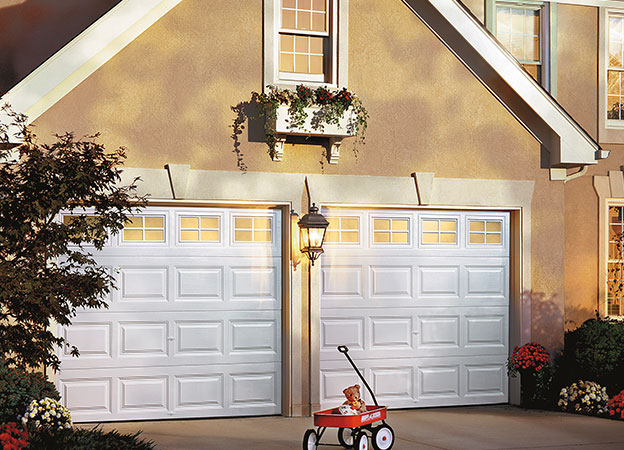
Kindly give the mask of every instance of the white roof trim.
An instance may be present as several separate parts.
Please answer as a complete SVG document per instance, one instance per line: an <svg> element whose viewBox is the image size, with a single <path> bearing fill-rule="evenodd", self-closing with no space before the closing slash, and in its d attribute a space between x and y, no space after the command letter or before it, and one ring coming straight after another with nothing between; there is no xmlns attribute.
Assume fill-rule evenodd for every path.
<svg viewBox="0 0 624 450"><path fill-rule="evenodd" d="M31 122L37 118L147 29L179 3L182 0L123 0L117 5L45 62L9 91L0 100L0 104L9 103L15 111L26 114ZM0 116L0 120L7 119Z"/></svg>
<svg viewBox="0 0 624 450"><path fill-rule="evenodd" d="M540 86L524 71L512 55L500 45L497 41L467 9L453 0L403 0L408 7L437 35L501 102L551 153L551 165L561 167L594 164L599 160L608 156L583 128ZM509 93L504 91L505 86L501 86L500 80L508 85L513 91L523 105L515 104ZM483 67L476 68L481 62L488 66L487 76L484 76ZM436 22L437 15L441 17L446 23ZM535 114L526 111L528 106L538 117L530 118ZM475 56L483 61L474 61ZM490 74L496 78L491 80Z"/></svg>

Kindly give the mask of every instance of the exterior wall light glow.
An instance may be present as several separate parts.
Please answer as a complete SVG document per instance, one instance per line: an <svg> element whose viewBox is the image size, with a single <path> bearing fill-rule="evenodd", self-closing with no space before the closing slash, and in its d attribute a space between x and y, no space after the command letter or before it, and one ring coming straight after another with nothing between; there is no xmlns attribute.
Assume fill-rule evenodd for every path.
<svg viewBox="0 0 624 450"><path fill-rule="evenodd" d="M309 210L309 213L304 215L298 223L300 230L300 238L301 252L306 254L310 260L313 266L315 261L323 252L323 243L327 227L329 226L329 223L323 215L318 212L319 210L313 203Z"/></svg>
<svg viewBox="0 0 624 450"><path fill-rule="evenodd" d="M298 214L292 209L290 214L291 224L291 261L295 272L298 265L299 265L301 261L300 240L300 232L298 224L299 220Z"/></svg>

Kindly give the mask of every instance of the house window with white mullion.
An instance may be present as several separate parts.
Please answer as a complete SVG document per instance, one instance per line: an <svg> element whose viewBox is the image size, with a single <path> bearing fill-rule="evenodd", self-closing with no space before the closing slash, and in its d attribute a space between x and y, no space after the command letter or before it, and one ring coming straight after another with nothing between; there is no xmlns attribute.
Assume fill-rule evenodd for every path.
<svg viewBox="0 0 624 450"><path fill-rule="evenodd" d="M610 14L608 20L608 48L607 83L607 120L624 120L624 85L624 15L618 14Z"/></svg>
<svg viewBox="0 0 624 450"><path fill-rule="evenodd" d="M319 82L329 82L330 67L331 41L331 0L280 0L280 23L278 35L279 73L280 79Z"/></svg>
<svg viewBox="0 0 624 450"><path fill-rule="evenodd" d="M496 37L520 63L527 72L540 83L544 81L543 20L542 7L538 5L521 6L497 1L496 10Z"/></svg>
<svg viewBox="0 0 624 450"><path fill-rule="evenodd" d="M607 284L606 295L607 297L606 314L610 316L619 316L624 315L624 309L623 305L624 297L624 206L620 205L609 205L609 212L608 231L609 241L607 267Z"/></svg>

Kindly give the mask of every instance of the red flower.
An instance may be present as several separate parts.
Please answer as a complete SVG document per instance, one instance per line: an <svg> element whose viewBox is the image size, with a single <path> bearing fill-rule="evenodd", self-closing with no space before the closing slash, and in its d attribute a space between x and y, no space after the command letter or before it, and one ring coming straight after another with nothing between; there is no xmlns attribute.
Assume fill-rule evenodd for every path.
<svg viewBox="0 0 624 450"><path fill-rule="evenodd" d="M518 370L526 370L533 369L536 371L542 370L549 362L550 356L544 347L535 343L529 343L519 347L515 346L509 365Z"/></svg>

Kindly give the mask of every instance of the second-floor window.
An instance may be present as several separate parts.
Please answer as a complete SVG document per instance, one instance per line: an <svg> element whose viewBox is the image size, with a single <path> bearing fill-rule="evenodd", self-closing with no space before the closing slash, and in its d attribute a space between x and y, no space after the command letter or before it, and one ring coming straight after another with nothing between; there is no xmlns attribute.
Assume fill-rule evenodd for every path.
<svg viewBox="0 0 624 450"><path fill-rule="evenodd" d="M624 76L624 15L612 14L608 18L608 45L607 80L607 118L610 120L624 120L624 112L622 107L624 104Z"/></svg>
<svg viewBox="0 0 624 450"><path fill-rule="evenodd" d="M540 8L528 7L507 6L506 4L499 4L497 7L497 31L496 35L499 40L537 81L541 83L542 75L541 26L541 19Z"/></svg>
<svg viewBox="0 0 624 450"><path fill-rule="evenodd" d="M264 64L264 85L277 85L281 88L292 88L301 83L314 87L323 85L334 88L348 87L348 30L349 0L263 0L264 16L264 46L263 50Z"/></svg>
<svg viewBox="0 0 624 450"><path fill-rule="evenodd" d="M550 57L550 8L547 3L532 1L517 2L513 1L494 1L490 10L491 16L488 25L490 29L500 42L518 61L527 72L539 83L547 89L551 90Z"/></svg>
<svg viewBox="0 0 624 450"><path fill-rule="evenodd" d="M281 79L323 82L328 82L331 63L331 41L330 0L281 0L279 36L279 70Z"/></svg>

